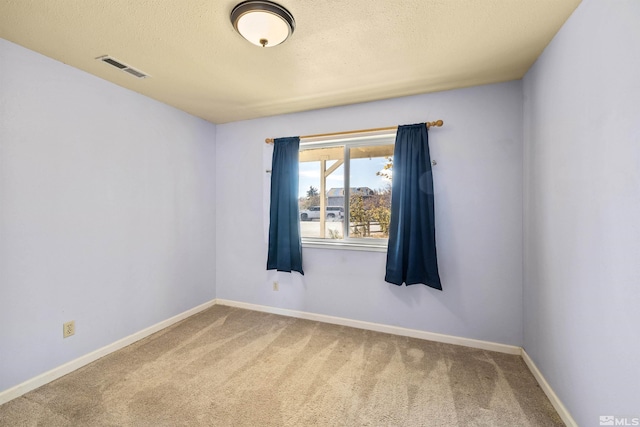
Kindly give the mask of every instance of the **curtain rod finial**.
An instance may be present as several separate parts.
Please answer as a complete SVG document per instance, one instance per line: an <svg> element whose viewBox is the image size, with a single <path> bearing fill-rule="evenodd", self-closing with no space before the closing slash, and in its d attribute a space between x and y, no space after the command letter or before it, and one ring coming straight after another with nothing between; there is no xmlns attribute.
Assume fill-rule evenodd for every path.
<svg viewBox="0 0 640 427"><path fill-rule="evenodd" d="M443 126L443 120L436 120L438 121L429 122L425 123L427 124L427 128L435 127L439 127Z"/></svg>

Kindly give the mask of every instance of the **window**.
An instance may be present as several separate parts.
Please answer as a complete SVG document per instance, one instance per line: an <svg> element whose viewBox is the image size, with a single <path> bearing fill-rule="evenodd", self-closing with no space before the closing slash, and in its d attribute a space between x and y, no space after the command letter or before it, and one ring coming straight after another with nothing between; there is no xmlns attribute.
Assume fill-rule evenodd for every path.
<svg viewBox="0 0 640 427"><path fill-rule="evenodd" d="M386 250L389 228L391 204L391 178L395 133L391 134L381 134L301 143L299 158L299 204L301 233L303 246L325 246L372 250Z"/></svg>

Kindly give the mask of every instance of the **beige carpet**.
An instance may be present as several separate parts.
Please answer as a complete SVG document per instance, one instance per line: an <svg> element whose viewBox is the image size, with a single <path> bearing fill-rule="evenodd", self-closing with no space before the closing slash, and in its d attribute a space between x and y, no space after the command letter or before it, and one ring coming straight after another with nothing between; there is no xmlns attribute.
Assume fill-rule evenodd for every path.
<svg viewBox="0 0 640 427"><path fill-rule="evenodd" d="M0 406L0 425L5 426L497 426L552 426L564 425L520 357L485 351L221 306L215 306L10 402Z"/></svg>

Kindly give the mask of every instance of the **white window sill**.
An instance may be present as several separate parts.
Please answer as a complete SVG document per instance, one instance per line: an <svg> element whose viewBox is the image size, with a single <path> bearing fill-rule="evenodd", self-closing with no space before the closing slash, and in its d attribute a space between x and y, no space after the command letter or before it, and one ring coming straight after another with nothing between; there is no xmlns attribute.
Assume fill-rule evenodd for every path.
<svg viewBox="0 0 640 427"><path fill-rule="evenodd" d="M387 252L387 240L380 241L354 240L347 241L341 240L324 239L302 238L302 248L314 248L327 249L346 250L365 251L374 252Z"/></svg>

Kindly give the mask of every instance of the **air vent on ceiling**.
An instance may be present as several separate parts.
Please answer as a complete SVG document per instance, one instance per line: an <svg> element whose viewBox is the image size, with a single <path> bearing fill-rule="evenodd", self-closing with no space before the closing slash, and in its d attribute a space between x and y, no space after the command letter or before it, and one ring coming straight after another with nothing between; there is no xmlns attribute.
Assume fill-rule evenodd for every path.
<svg viewBox="0 0 640 427"><path fill-rule="evenodd" d="M105 55L106 56L101 56L95 59L100 60L105 63L117 68L120 70L130 74L138 78L145 78L150 76L112 57Z"/></svg>

